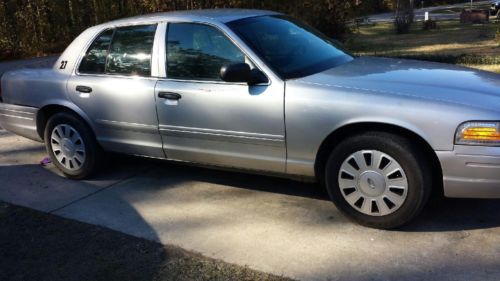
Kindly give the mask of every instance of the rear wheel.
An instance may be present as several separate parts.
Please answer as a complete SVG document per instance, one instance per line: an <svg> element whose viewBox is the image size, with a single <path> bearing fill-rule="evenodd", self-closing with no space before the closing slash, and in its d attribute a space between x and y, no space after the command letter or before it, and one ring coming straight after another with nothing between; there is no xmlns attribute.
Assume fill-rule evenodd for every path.
<svg viewBox="0 0 500 281"><path fill-rule="evenodd" d="M427 201L431 190L431 174L426 160L407 139L396 135L380 132L371 132L351 137L340 143L332 152L329 158L326 169L326 183L328 192L332 200L340 210L361 224L372 227L386 229L399 227L409 222L419 214Z"/></svg>
<svg viewBox="0 0 500 281"><path fill-rule="evenodd" d="M66 176L73 179L84 179L90 177L96 171L102 156L102 152L99 147L92 132L84 122L78 117L70 113L62 112L54 115L48 120L44 135L45 143L47 151L52 161L59 170Z"/></svg>

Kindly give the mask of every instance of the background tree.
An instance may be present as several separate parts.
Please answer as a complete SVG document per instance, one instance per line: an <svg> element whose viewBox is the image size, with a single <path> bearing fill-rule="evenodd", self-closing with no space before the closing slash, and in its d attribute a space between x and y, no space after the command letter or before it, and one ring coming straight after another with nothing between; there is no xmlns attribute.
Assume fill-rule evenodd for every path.
<svg viewBox="0 0 500 281"><path fill-rule="evenodd" d="M395 0L395 25L397 33L408 33L413 22L414 18L414 0Z"/></svg>
<svg viewBox="0 0 500 281"><path fill-rule="evenodd" d="M357 10L354 5L357 0L292 0L288 1L278 0L0 0L0 59L12 59L18 57L33 56L60 52L79 34L85 29L91 26L114 19L154 12L212 8L249 8L273 10L289 14L304 20L327 34L341 40L348 30L346 22L352 19ZM364 0L373 4L376 0Z"/></svg>

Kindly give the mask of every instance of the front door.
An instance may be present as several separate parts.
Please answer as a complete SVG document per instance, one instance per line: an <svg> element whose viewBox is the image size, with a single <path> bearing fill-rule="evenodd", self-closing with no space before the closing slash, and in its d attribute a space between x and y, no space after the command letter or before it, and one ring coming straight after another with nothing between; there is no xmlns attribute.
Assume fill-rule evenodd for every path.
<svg viewBox="0 0 500 281"><path fill-rule="evenodd" d="M285 172L286 153L284 119L284 84L277 81L263 85L250 86L242 83L228 83L220 80L220 72L222 65L245 62L256 68L249 58L219 29L210 25L194 23L169 23L166 38L166 78L158 81L155 91L160 132L162 136L165 153L169 159L282 173Z"/></svg>

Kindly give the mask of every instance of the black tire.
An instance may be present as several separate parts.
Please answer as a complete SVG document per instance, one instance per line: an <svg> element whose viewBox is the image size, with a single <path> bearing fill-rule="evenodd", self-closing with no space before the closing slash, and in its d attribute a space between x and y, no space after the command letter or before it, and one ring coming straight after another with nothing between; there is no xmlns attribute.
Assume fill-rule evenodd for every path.
<svg viewBox="0 0 500 281"><path fill-rule="evenodd" d="M420 213L427 202L432 188L432 178L429 161L424 157L417 147L412 144L408 139L394 134L382 132L368 132L347 138L334 148L329 157L326 168L325 175L325 181L328 193L331 199L339 209L343 213L360 224L365 226L382 229L392 229L400 227L410 222ZM387 215L379 216L368 215L359 211L348 203L343 194L339 185L339 174L342 164L353 153L364 150L376 150L385 153L398 162L403 169L408 184L406 198L397 210Z"/></svg>
<svg viewBox="0 0 500 281"><path fill-rule="evenodd" d="M92 131L86 123L79 117L71 113L65 112L61 112L55 114L49 118L44 133L45 146L53 164L68 178L80 180L89 178L96 172L103 158L103 152L98 144ZM85 160L78 169L69 169L59 162L53 150L53 144L51 138L53 130L59 125L68 125L78 132L83 142L84 146Z"/></svg>

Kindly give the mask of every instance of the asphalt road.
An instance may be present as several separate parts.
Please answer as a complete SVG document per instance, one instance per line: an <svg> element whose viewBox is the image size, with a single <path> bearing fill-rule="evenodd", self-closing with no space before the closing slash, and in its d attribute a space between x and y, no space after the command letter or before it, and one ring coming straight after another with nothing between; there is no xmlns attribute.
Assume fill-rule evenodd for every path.
<svg viewBox="0 0 500 281"><path fill-rule="evenodd" d="M162 161L112 155L107 166L95 179L88 181L75 181L64 179L52 164L45 167L38 164L46 155L43 145L11 134L0 129L0 200L83 222L102 226L128 234L198 252L206 256L249 267L253 269L304 280L500 280L500 200L443 200L429 206L415 223L399 231L383 231L361 227L347 220L328 200L324 191L316 185L266 177L183 166Z"/></svg>
<svg viewBox="0 0 500 281"><path fill-rule="evenodd" d="M464 6L464 4L471 2L464 1L463 3L448 5L429 7L417 9L416 8L414 12L416 21L420 21L424 20L425 16L425 12L429 12L432 19L437 20L444 20L459 19L459 13L452 14L444 13L432 13L432 11L444 9L449 9ZM388 22L394 20L394 13L383 13L369 16L370 21L375 22ZM477 1L479 2L474 2L474 6L490 3L494 1ZM420 1L415 1L417 6Z"/></svg>

